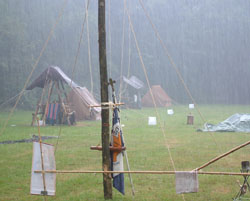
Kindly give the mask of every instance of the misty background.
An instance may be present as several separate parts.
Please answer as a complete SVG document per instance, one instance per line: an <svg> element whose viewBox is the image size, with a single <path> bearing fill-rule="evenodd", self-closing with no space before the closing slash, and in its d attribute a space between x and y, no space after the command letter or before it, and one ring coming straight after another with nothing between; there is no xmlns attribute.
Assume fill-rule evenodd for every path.
<svg viewBox="0 0 250 201"><path fill-rule="evenodd" d="M250 79L250 59L249 55L250 49L250 0L244 0L149 0L143 0L144 4L168 49L170 54L181 73L187 86L197 103L204 104L250 104L250 93L249 89ZM46 40L63 4L63 0L0 0L0 104L20 92ZM150 85L159 84L176 102L187 103L191 102L175 71L165 53L138 1L134 0L127 0L131 18L149 77ZM113 79L119 79L121 74L121 58L123 67L122 74L127 77L135 75L145 83L144 94L148 89L135 44L133 36L129 27L128 18L126 14L123 27L124 11L123 1L111 0L106 0L106 24L107 52L108 68ZM62 18L56 27L55 31L34 73L30 82L51 65L58 66L72 79L72 70L76 54L85 13L85 0L76 0L67 2ZM91 60L94 85L94 94L99 94L98 29L97 21L98 17L97 0L90 0L89 9L89 25ZM90 90L91 86L88 56L87 29L85 24L82 43L73 80L82 86L86 86ZM37 102L37 95L42 92L38 89L24 96L21 102L24 107L29 107L32 102ZM123 28L124 26L124 44L122 57Z"/></svg>

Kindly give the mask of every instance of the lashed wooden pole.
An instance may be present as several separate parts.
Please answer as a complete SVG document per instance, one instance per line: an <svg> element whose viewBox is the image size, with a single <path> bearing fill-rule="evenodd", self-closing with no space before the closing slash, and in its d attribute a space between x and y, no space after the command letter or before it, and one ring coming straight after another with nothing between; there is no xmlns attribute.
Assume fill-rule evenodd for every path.
<svg viewBox="0 0 250 201"><path fill-rule="evenodd" d="M101 102L108 102L108 81L107 70L106 49L106 42L105 21L105 0L98 0L98 18L99 52L99 62L100 74L101 96ZM103 107L101 112L102 120L102 145L103 149L102 150L102 167L104 171L108 171L110 170L110 157L109 142L110 144L109 137L109 109L104 109ZM111 174L104 172L103 175L104 199L112 199L112 183Z"/></svg>
<svg viewBox="0 0 250 201"><path fill-rule="evenodd" d="M184 172L182 171L106 171L99 171L81 170L52 170L42 171L38 170L40 171L34 171L34 173L47 173L66 174L94 174L113 173L118 173L137 174L146 174L150 175L151 174L170 175L176 174L178 172ZM198 172L197 170L197 174L204 175L217 175L226 176L230 176L234 175L235 176L250 176L250 173L248 172L239 172L241 173L235 172Z"/></svg>
<svg viewBox="0 0 250 201"><path fill-rule="evenodd" d="M221 155L216 157L216 158L213 159L199 167L195 169L194 170L198 171L204 168L217 161L236 151L250 144L250 141L247 142L236 147Z"/></svg>

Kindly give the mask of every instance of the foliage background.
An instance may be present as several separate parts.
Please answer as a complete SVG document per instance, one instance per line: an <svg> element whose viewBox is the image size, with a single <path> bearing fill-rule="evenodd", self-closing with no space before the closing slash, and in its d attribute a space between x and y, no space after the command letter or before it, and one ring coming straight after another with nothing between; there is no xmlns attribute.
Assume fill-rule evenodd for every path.
<svg viewBox="0 0 250 201"><path fill-rule="evenodd" d="M250 72L249 63L250 40L249 11L250 1L217 0L213 1L207 0L198 1L194 0L189 1L183 0L143 0L144 3L169 50L170 54L178 67L194 97L198 103L230 103L245 104L250 102L249 81ZM36 0L32 1L20 0L0 0L0 103L17 94L21 89L32 67L36 60L63 3L61 0ZM151 84L160 84L176 102L186 103L190 101L185 91L154 33L138 1L129 0L128 5L137 36ZM60 66L71 78L73 64L80 36L81 27L85 11L85 0L74 0L67 3L65 11L32 78L33 79L50 65ZM123 21L123 1L110 1L110 7L107 0L107 48L108 64L113 79L119 79L120 74ZM125 38L123 62L123 75L128 75L128 69L131 65L129 75L135 75L145 82L145 78L141 66L135 46L134 40L130 32L131 41L129 42L129 32L127 16L125 16ZM90 1L89 14L89 21L91 58L94 80L94 92L99 94L99 88L97 16L97 1ZM87 37L85 25L84 36L74 78L80 85L87 86L90 90L90 75L88 62ZM34 94L40 94L39 90L23 98L22 105L29 106L29 102L34 100ZM131 53L129 66L129 44ZM111 32L111 50L109 40ZM109 28L109 14L111 24Z"/></svg>

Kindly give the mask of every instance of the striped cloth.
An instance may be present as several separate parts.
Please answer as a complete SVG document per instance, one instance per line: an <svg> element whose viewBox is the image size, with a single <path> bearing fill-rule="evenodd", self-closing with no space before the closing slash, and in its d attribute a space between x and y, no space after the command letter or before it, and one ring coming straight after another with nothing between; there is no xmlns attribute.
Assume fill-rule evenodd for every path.
<svg viewBox="0 0 250 201"><path fill-rule="evenodd" d="M46 115L46 124L49 124L53 125L55 124L58 116L60 105L59 103L50 103L48 107L47 106Z"/></svg>

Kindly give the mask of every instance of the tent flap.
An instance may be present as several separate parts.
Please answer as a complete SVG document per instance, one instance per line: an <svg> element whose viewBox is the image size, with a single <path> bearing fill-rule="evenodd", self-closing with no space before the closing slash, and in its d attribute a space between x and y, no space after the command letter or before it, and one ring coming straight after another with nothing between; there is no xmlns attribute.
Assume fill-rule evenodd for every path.
<svg viewBox="0 0 250 201"><path fill-rule="evenodd" d="M70 108L76 112L76 119L77 121L86 120L100 120L101 118L101 108L99 107L94 107L92 108L89 106L94 105L99 105L99 104L95 99L91 93L90 93L86 87L76 87L78 88L74 88L69 92L68 97L68 99L70 104Z"/></svg>
<svg viewBox="0 0 250 201"><path fill-rule="evenodd" d="M52 67L49 67L44 71L40 74L40 76L35 79L26 89L27 90L31 90L37 87L42 88L44 88L45 84L47 81L48 80L57 81L61 81L73 87L78 87L78 85L71 80L59 67L55 66L50 66Z"/></svg>

